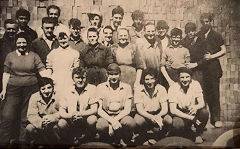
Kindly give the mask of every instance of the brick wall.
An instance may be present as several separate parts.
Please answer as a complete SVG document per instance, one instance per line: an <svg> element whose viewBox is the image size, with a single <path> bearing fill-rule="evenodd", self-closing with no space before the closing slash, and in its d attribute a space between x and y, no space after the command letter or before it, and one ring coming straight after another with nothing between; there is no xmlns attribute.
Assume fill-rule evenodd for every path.
<svg viewBox="0 0 240 149"><path fill-rule="evenodd" d="M16 10L20 7L27 8L31 13L31 18L30 25L32 28L36 28L40 26L42 17L46 15L46 6L53 4L60 6L61 10L61 19L64 24L67 24L67 22L70 18L75 17L79 18L83 23L83 25L88 26L88 18L86 14L92 10L97 9L101 11L104 19L102 23L108 24L111 17L111 10L117 5L123 6L125 13L123 24L131 25L132 21L130 16L133 11L140 8L145 14L145 19L148 21L155 21L163 19L167 21L170 27L170 29L174 27L179 27L183 29L186 23L190 21L197 23L198 27L200 26L199 17L202 12L211 12L215 14L215 18L213 24L215 30L222 34L224 38L228 53L220 59L223 70L223 76L221 80L221 104L222 110L221 112L222 120L227 121L233 121L240 117L240 80L239 76L240 72L240 43L239 39L240 15L238 11L240 8L240 1L236 0L1 0L1 10L0 18L1 22L0 26L3 27L3 23L5 19L14 18Z"/></svg>

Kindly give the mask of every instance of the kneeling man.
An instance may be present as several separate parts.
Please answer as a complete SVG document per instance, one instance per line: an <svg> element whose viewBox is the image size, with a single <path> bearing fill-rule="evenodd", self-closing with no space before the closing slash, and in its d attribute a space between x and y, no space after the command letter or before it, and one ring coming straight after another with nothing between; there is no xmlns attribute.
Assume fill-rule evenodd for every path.
<svg viewBox="0 0 240 149"><path fill-rule="evenodd" d="M133 96L132 95L132 90L130 85L120 81L120 77L121 73L120 68L117 64L113 63L108 66L107 71L108 81L100 84L97 86L97 90L99 101L99 105L98 114L101 116L98 120L96 125L100 138L108 139L112 138L111 143L118 145L121 143L123 145L130 145L132 136L133 135L133 131L136 126L134 119L129 115L131 111L131 105Z"/></svg>
<svg viewBox="0 0 240 149"><path fill-rule="evenodd" d="M43 78L39 79L39 92L36 93L31 96L27 113L27 117L30 124L28 124L26 128L29 141L34 141L41 144L57 143L56 141L60 138L57 134L57 123L59 118L59 114L58 112L59 108L59 104L58 100L55 95L54 92L53 80L52 79L43 77Z"/></svg>
<svg viewBox="0 0 240 149"><path fill-rule="evenodd" d="M169 94L170 110L173 115L174 115L173 120L173 127L175 128L177 135L181 134L181 135L185 134L188 135L190 134L191 139L196 141L194 142L199 144L203 142L201 135L202 134L208 120L209 113L205 107L205 105L203 97L202 89L198 81L192 80L192 74L190 70L186 68L180 68L179 71L179 81L170 86L168 94ZM192 131L191 130L191 126L196 129L196 132L190 133L186 131L188 130Z"/></svg>
<svg viewBox="0 0 240 149"><path fill-rule="evenodd" d="M58 125L63 142L64 141L67 143L76 143L81 140L78 140L84 136L85 136L86 139L91 139L95 136L96 132L96 125L97 119L96 115L98 106L95 94L96 92L96 86L87 83L87 72L84 68L80 67L79 68L75 68L72 73L72 77L74 84L72 91L64 93L61 100L60 101L60 107L59 111L61 120L59 120ZM74 138L75 140L72 139Z"/></svg>

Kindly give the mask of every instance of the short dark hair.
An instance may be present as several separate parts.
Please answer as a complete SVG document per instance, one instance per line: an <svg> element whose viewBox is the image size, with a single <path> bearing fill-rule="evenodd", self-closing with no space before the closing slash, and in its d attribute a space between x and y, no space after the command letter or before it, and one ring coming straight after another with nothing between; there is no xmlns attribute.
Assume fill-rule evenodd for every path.
<svg viewBox="0 0 240 149"><path fill-rule="evenodd" d="M53 80L51 78L43 77L41 78L39 78L38 81L39 88L40 88L48 84L51 84L49 85L54 86Z"/></svg>
<svg viewBox="0 0 240 149"><path fill-rule="evenodd" d="M116 14L121 14L119 15L124 16L124 9L120 6L118 6L112 10L112 16L114 16Z"/></svg>
<svg viewBox="0 0 240 149"><path fill-rule="evenodd" d="M166 21L164 20L160 20L157 22L156 29L158 29L158 30L163 28L164 29L168 30L169 28L169 27Z"/></svg>
<svg viewBox="0 0 240 149"><path fill-rule="evenodd" d="M57 9L58 11L58 13L59 17L61 13L61 9L57 6L55 5L51 5L47 7L47 15L49 15L49 10L52 9Z"/></svg>
<svg viewBox="0 0 240 149"><path fill-rule="evenodd" d="M85 72L87 75L87 70L85 68L81 67L76 67L78 68L74 68L72 72L72 79L75 74L81 76L83 76Z"/></svg>
<svg viewBox="0 0 240 149"><path fill-rule="evenodd" d="M155 83L159 82L158 81L158 78L159 74L157 70L152 68L148 68L144 70L143 69L142 76L140 82L142 84L144 84L145 80L145 77L148 75L150 75L154 77L156 81Z"/></svg>
<svg viewBox="0 0 240 149"><path fill-rule="evenodd" d="M56 23L54 19L50 17L43 17L42 20L42 25L45 23L53 23L55 26Z"/></svg>
<svg viewBox="0 0 240 149"><path fill-rule="evenodd" d="M79 19L75 18L71 18L68 23L69 27L72 26L74 28L78 27L81 28L82 28L81 25L81 21Z"/></svg>
<svg viewBox="0 0 240 149"><path fill-rule="evenodd" d="M201 13L200 20L201 24L204 18L205 20L205 18L209 20L211 22L213 20L214 16L212 13L203 13L202 15Z"/></svg>
<svg viewBox="0 0 240 149"><path fill-rule="evenodd" d="M29 35L24 32L19 32L21 33L17 33L15 37L15 43L18 39L19 38L24 38L27 42L28 45L30 43L30 39Z"/></svg>
<svg viewBox="0 0 240 149"><path fill-rule="evenodd" d="M98 30L94 27L90 27L87 31L87 35L89 32L96 32L99 37L99 33Z"/></svg>
<svg viewBox="0 0 240 149"><path fill-rule="evenodd" d="M132 20L139 19L143 20L144 18L144 13L140 10L135 10L131 15Z"/></svg>
<svg viewBox="0 0 240 149"><path fill-rule="evenodd" d="M197 27L195 23L191 22L188 22L185 26L185 32L186 34L190 32L191 31L196 31Z"/></svg>
<svg viewBox="0 0 240 149"><path fill-rule="evenodd" d="M4 27L6 30L6 25L9 24L16 24L17 26L17 22L15 20L11 19L6 19L4 22Z"/></svg>
<svg viewBox="0 0 240 149"><path fill-rule="evenodd" d="M110 29L113 33L114 29L109 25L108 25L104 27L103 31L106 29Z"/></svg>
<svg viewBox="0 0 240 149"><path fill-rule="evenodd" d="M189 69L185 67L182 67L178 69L178 77L180 77L180 73L187 73L191 76L192 76L192 72L191 69Z"/></svg>
<svg viewBox="0 0 240 149"><path fill-rule="evenodd" d="M28 10L21 8L18 10L17 9L16 16L17 20L19 17L20 16L26 16L29 22L30 18L30 12Z"/></svg>
<svg viewBox="0 0 240 149"><path fill-rule="evenodd" d="M155 26L153 22L149 22L145 24L144 26L144 30L147 28L145 27L151 25Z"/></svg>
<svg viewBox="0 0 240 149"><path fill-rule="evenodd" d="M173 28L171 31L170 35L173 36L175 36L180 35L182 38L182 30L178 28Z"/></svg>

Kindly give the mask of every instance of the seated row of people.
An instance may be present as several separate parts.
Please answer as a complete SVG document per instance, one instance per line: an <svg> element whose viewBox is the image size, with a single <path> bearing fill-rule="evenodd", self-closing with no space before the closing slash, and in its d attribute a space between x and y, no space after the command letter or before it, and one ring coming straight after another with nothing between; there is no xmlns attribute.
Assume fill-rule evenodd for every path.
<svg viewBox="0 0 240 149"><path fill-rule="evenodd" d="M157 140L169 135L186 135L196 143L203 143L201 135L204 129L208 119L208 111L206 110L201 87L199 83L191 78L192 74L190 70L183 68L179 69L179 78L177 82L169 88L168 94L164 87L157 83L157 72L153 69L147 69L143 71L142 84L135 91L133 96L131 86L120 79L121 73L120 67L117 64L113 63L107 67L107 81L102 83L97 86L88 83L87 70L81 67L74 69L72 75L74 86L71 91L67 91L57 96L54 91L54 85L52 80L48 78L41 78L39 82L39 91L31 96L28 109L27 116L29 123L26 128L29 140L35 139L39 143L61 143L65 144L78 143L82 143L85 141L93 141L98 133L99 137L97 140L116 145L131 145L154 144ZM150 138L147 134L149 130L154 131ZM191 129L192 126L196 128L195 133Z"/></svg>

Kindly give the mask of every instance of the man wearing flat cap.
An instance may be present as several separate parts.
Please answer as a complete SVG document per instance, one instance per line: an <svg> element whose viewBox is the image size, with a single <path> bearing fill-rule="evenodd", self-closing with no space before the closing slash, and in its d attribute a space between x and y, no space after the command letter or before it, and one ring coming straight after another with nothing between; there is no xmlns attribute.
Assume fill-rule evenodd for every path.
<svg viewBox="0 0 240 149"><path fill-rule="evenodd" d="M200 42L204 53L203 59L204 61L202 65L203 77L203 81L204 85L203 87L205 98L206 101L209 107L210 113L210 123L216 127L218 127L216 128L222 127L223 124L220 120L220 94L219 89L220 83L220 79L222 75L222 69L220 63L219 58L226 54L226 47L225 47L223 38L220 34L213 30L211 24L213 20L213 15L209 13L203 13L200 17L200 21L202 25L201 30L198 34L198 38L197 42Z"/></svg>
<svg viewBox="0 0 240 149"><path fill-rule="evenodd" d="M134 119L130 116L129 116L131 109L132 98L133 98L131 86L127 84L120 81L120 77L121 73L120 68L117 64L113 63L107 67L108 80L106 82L102 83L97 86L97 93L99 101L99 106L98 113L100 117L97 122L96 127L101 138L108 139L114 139L110 141L116 144L122 143L126 143L128 146L131 142L131 139L133 134L133 130L136 126ZM101 141L106 141L105 139Z"/></svg>
<svg viewBox="0 0 240 149"><path fill-rule="evenodd" d="M99 42L103 41L102 40L103 32L102 34L103 30L102 32L103 29L102 24L103 19L102 15L100 11L96 9L93 10L89 13L87 13L89 20L90 25L83 31L82 37L85 43L88 43L87 35L87 31L88 29L94 27L92 28L96 28L100 36L99 35L100 39L99 37Z"/></svg>

